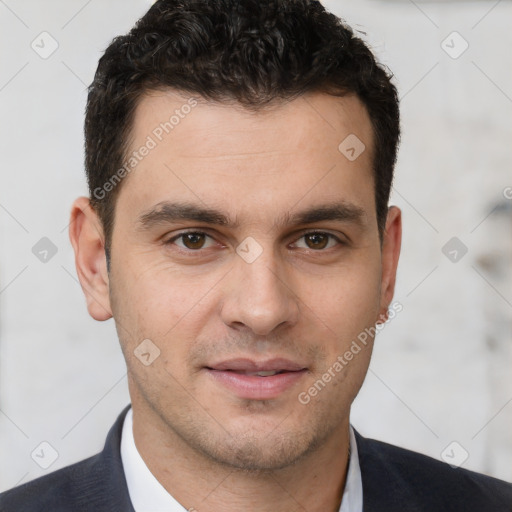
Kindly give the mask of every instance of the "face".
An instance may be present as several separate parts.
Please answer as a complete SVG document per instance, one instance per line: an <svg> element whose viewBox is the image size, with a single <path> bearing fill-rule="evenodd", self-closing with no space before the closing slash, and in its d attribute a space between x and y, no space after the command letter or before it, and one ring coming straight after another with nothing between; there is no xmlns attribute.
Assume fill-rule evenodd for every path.
<svg viewBox="0 0 512 512"><path fill-rule="evenodd" d="M249 469L273 469L287 467L347 429L350 406L364 379L371 355L372 339L339 368L336 364L365 329L373 326L387 309L393 293L399 221L395 211L381 246L377 225L372 172L372 127L365 108L354 95L340 98L314 93L256 114L230 105L201 102L189 109L187 98L171 92L154 92L142 98L135 115L130 153L155 142L124 180L116 204L106 307L114 317L128 368L134 417L143 412L145 420L157 422L197 453L228 466ZM352 133L367 147L355 160L337 148ZM181 114L169 134L160 127L177 109Z"/></svg>

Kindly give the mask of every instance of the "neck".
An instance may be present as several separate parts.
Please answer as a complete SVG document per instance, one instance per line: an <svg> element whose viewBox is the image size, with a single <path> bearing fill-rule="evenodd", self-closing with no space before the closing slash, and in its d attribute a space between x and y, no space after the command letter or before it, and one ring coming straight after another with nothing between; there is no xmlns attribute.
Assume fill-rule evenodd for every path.
<svg viewBox="0 0 512 512"><path fill-rule="evenodd" d="M167 491L188 510L207 512L250 510L256 512L267 512L271 510L289 511L306 510L310 512L338 512L345 484L349 452L349 419L318 448L292 465L282 469L262 472L246 471L221 464L198 452L177 435L152 409L146 410L141 406L133 410L133 427L135 443L138 451L151 472Z"/></svg>

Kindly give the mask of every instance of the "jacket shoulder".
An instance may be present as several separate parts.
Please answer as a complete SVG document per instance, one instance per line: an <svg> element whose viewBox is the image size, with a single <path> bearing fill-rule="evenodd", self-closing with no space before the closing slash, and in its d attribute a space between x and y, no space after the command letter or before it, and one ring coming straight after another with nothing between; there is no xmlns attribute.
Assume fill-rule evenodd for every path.
<svg viewBox="0 0 512 512"><path fill-rule="evenodd" d="M477 472L455 467L422 454L379 441L364 438L356 433L364 495L365 511L376 510L396 510L406 506L408 511L425 511L429 510L459 512L492 510L496 512L512 512L512 484Z"/></svg>
<svg viewBox="0 0 512 512"><path fill-rule="evenodd" d="M88 485L94 485L94 475L98 475L99 454L38 478L0 494L0 512L8 512L20 510L35 511L50 510L58 512L70 509L62 508L75 503L79 506L81 491L85 481Z"/></svg>
<svg viewBox="0 0 512 512"><path fill-rule="evenodd" d="M38 478L0 494L0 512L71 512L133 512L133 507L130 501L120 453L120 444L123 419L130 407L126 407L119 416L109 433L103 451L96 455Z"/></svg>

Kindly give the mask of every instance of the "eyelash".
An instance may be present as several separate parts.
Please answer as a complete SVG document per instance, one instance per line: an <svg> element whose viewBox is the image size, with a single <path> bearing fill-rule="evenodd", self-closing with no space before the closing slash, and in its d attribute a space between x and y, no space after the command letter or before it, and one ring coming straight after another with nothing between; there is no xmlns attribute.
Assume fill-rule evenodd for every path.
<svg viewBox="0 0 512 512"><path fill-rule="evenodd" d="M300 237L296 240L299 240L309 235L324 235L329 237L329 241L334 240L337 242L337 245L346 245L346 243L336 236L331 233L315 230L302 233ZM183 237L188 234L204 235L209 238L213 239L213 237L206 232L194 230L182 232L165 241L163 245L173 245L175 241ZM177 246L180 251L189 254L198 253L206 249L201 248L197 249L192 249L184 248ZM334 247L330 247L326 249L308 249L312 252L319 252L317 253L325 252Z"/></svg>

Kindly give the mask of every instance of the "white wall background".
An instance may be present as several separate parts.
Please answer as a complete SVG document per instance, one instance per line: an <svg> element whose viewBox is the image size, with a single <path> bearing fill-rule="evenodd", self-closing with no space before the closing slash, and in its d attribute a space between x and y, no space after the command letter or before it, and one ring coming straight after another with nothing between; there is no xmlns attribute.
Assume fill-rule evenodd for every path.
<svg viewBox="0 0 512 512"><path fill-rule="evenodd" d="M365 35L380 59L394 71L402 99L403 140L392 202L403 208L405 233L396 297L405 309L379 334L371 369L353 411L353 423L361 433L441 458L446 447L456 440L446 453L457 462L469 455L462 466L512 481L512 277L511 273L512 151L512 68L510 64L512 5L506 1L441 2L357 0L325 0L325 5ZM72 199L87 192L83 172L82 128L86 85L90 83L100 54L114 36L126 32L151 4L142 0L17 0L0 1L0 101L1 107L0 232L0 491L98 452L114 419L129 401L124 364L112 320L101 324L89 318L74 268L72 251L67 236L67 219ZM46 440L59 455L48 469L41 468L30 456ZM42 237L50 238L58 252L44 264L31 251ZM466 254L453 263L441 250L455 236L468 248ZM59 43L55 52L44 60L30 45L34 39L40 52L52 50L52 42L45 30Z"/></svg>

